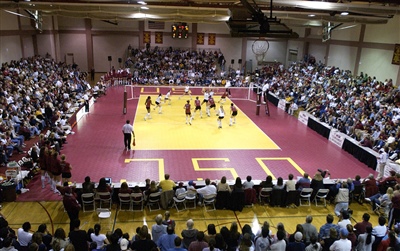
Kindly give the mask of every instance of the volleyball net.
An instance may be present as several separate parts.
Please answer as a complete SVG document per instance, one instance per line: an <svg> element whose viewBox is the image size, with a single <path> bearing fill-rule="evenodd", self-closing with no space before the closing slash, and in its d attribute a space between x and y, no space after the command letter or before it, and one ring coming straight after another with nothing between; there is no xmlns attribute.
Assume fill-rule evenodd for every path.
<svg viewBox="0 0 400 251"><path fill-rule="evenodd" d="M250 86L244 87L232 87L228 88L222 87L218 87L190 86L189 90L193 98L194 97L199 96L199 100L203 98L203 94L205 90L212 92L214 97L219 97L228 91L228 95L229 99L234 100L244 100L257 101L257 95L262 89L261 87L253 84L248 85ZM125 85L127 93L127 100L138 99L141 95L145 95L149 96L161 94L164 95L171 89L171 95L183 95L185 92L185 86L153 86L131 85Z"/></svg>

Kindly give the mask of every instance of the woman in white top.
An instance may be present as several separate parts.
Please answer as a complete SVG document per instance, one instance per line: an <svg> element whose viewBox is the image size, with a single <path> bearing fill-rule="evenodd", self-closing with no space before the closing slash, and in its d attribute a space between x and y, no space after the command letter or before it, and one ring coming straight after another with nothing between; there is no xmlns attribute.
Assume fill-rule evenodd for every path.
<svg viewBox="0 0 400 251"><path fill-rule="evenodd" d="M101 249L105 244L109 244L109 242L106 236L107 235L101 234L100 233L101 228L100 224L95 224L94 229L94 233L92 233L90 237L91 237L92 241L96 243L97 244L97 248L95 249Z"/></svg>
<svg viewBox="0 0 400 251"><path fill-rule="evenodd" d="M358 237L358 241L357 250L362 251L371 251L372 249L372 244L373 244L375 240L375 236L372 235L372 228L371 226L367 226L366 228L366 232L364 234L360 234Z"/></svg>
<svg viewBox="0 0 400 251"><path fill-rule="evenodd" d="M219 129L222 128L222 120L224 117L224 113L225 115L224 110L222 105L221 105L218 112L218 118L217 120L218 124L219 128L218 126Z"/></svg>
<svg viewBox="0 0 400 251"><path fill-rule="evenodd" d="M156 107L152 110L155 110L158 106L159 110L158 113L161 114L162 112L162 108L161 104L162 94L160 93L156 99L155 104L156 102Z"/></svg>

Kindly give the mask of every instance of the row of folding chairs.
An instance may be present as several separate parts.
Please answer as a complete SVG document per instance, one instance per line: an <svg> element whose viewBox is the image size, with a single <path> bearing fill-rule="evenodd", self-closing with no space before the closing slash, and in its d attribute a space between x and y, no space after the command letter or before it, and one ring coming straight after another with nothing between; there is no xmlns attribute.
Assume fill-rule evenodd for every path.
<svg viewBox="0 0 400 251"><path fill-rule="evenodd" d="M178 212L188 209L196 209L197 192L193 191L188 191L183 193L182 193L173 198L174 201L173 204L177 211ZM217 194L213 194L209 195L204 195L203 198L203 205L206 211L211 211L216 210L215 205L216 198Z"/></svg>
<svg viewBox="0 0 400 251"><path fill-rule="evenodd" d="M297 195L294 197L297 197L300 206L311 206L311 198L313 193L313 189L311 188L303 188L300 192L294 191L293 192ZM272 188L262 188L259 193L259 199L260 203L266 202L270 202L274 192L277 191ZM313 202L314 200L316 206L318 206L318 202L323 202L323 206L326 207L326 199L329 193L329 189L319 189L315 195L314 199L313 197ZM293 191L289 191L288 194L289 194Z"/></svg>

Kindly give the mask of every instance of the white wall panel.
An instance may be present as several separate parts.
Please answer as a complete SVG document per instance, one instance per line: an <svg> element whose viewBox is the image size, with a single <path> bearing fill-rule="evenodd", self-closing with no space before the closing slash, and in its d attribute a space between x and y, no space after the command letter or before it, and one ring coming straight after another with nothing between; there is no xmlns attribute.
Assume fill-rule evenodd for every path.
<svg viewBox="0 0 400 251"><path fill-rule="evenodd" d="M354 73L355 59L356 61L357 52L357 48L355 47L344 46L334 45L330 45L329 54L327 62L327 65L339 67L342 69L346 69L350 70Z"/></svg>
<svg viewBox="0 0 400 251"><path fill-rule="evenodd" d="M399 66L391 64L392 57L393 51L374 49L363 49L361 54L361 58L359 64L359 72L362 72L371 76L375 76L379 81L383 81L390 78L394 80L394 83L396 83L397 73L399 69Z"/></svg>
<svg viewBox="0 0 400 251"><path fill-rule="evenodd" d="M1 36L0 39L0 63L9 62L12 60L19 60L22 56L20 40L20 36Z"/></svg>

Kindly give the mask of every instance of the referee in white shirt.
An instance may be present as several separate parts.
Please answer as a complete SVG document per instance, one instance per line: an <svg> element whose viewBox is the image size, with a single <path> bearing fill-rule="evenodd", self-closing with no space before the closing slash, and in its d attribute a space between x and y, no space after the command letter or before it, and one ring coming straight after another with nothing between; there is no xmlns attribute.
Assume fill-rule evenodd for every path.
<svg viewBox="0 0 400 251"><path fill-rule="evenodd" d="M131 150L131 146L132 134L134 137L133 127L134 126L130 125L130 120L127 120L125 125L123 126L122 131L124 135L124 139L125 149L130 150Z"/></svg>

